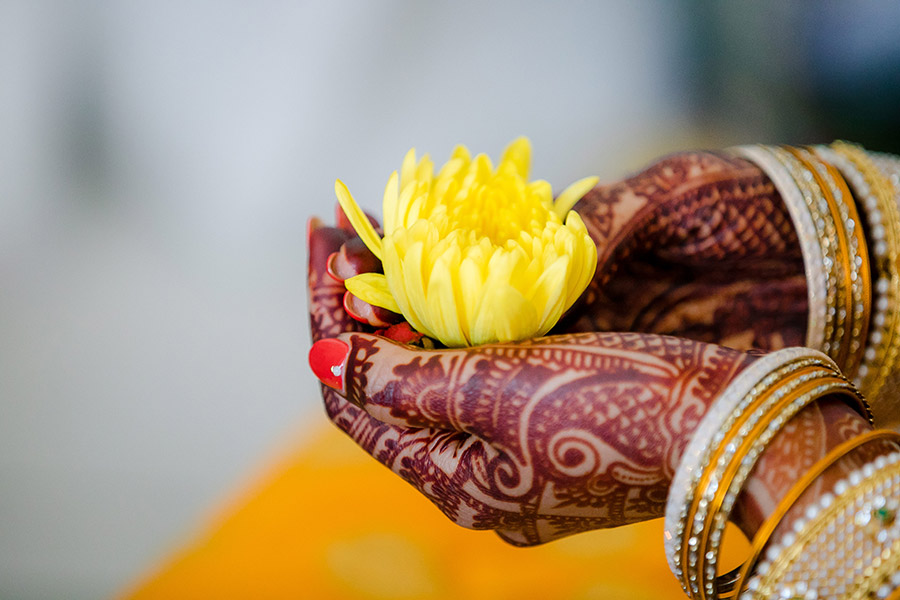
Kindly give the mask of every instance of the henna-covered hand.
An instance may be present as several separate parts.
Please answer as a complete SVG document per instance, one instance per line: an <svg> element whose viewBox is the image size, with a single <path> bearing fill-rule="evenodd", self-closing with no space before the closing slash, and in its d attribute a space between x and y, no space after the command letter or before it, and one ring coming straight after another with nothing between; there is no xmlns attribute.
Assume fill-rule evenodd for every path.
<svg viewBox="0 0 900 600"><path fill-rule="evenodd" d="M634 331L672 335L743 349L757 348L771 350L804 343L807 305L806 284L798 242L788 213L774 185L760 169L746 160L708 152L691 152L668 156L621 182L594 187L576 206L598 248L598 264L595 276L581 300L554 329L554 333L601 331ZM329 272L340 281L362 272L380 270L380 264L355 237L329 260ZM361 321L383 328L401 317L366 304L348 294L345 307Z"/></svg>
<svg viewBox="0 0 900 600"><path fill-rule="evenodd" d="M593 333L558 335L531 341L454 350L421 350L362 333L342 333L338 338L318 342L310 356L315 372L333 388L324 388L329 417L370 454L416 487L454 521L471 528L492 529L513 544L528 545L595 528L611 527L662 515L669 483L687 440L713 399L754 356L712 345L664 336L630 333ZM341 306L342 286L324 274L323 258L346 234L340 230L314 227L311 236L310 295L315 340L331 336L348 322Z"/></svg>

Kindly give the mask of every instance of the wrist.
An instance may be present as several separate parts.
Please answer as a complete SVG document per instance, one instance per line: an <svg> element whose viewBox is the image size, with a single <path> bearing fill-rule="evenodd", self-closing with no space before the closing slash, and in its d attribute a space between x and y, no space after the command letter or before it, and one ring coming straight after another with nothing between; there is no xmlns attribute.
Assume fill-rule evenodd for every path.
<svg viewBox="0 0 900 600"><path fill-rule="evenodd" d="M690 597L704 600L715 597L725 580L718 576L718 559L727 520L762 454L768 452L774 439L798 413L818 400L830 396L839 397L868 418L868 409L855 389L839 372L833 362L819 352L801 348L791 348L763 356L740 374L719 397L701 421L681 459L669 494L666 511L666 548L671 567Z"/></svg>

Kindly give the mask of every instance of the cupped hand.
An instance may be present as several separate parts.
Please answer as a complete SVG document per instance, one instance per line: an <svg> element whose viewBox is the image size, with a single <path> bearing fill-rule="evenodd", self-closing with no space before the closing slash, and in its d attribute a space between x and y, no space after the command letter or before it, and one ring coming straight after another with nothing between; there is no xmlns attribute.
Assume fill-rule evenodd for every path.
<svg viewBox="0 0 900 600"><path fill-rule="evenodd" d="M743 349L758 348L770 350L804 343L807 300L802 260L793 225L776 188L760 169L744 159L708 152L689 152L663 158L637 174L614 184L596 186L575 206L597 246L598 263L595 275L583 296L552 332L631 331L672 335ZM329 259L328 270L338 282L360 273L380 270L379 262L354 235ZM360 321L382 328L403 318L346 294L345 308Z"/></svg>
<svg viewBox="0 0 900 600"><path fill-rule="evenodd" d="M312 224L310 239L310 302L314 344L309 360L322 382L329 417L364 449L419 490L455 522L468 527L494 530L511 543L527 546L586 530L621 525L662 515L669 483L689 435L717 395L754 357L741 352L685 339L639 333L590 333L557 335L530 341L451 350L422 350L359 332L342 307L343 286L327 274L327 260L350 236L346 231Z"/></svg>

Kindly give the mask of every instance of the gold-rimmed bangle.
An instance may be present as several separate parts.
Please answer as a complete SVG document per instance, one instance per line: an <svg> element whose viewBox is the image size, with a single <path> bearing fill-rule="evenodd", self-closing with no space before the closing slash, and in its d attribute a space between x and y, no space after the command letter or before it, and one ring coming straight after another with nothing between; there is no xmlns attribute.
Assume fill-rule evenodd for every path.
<svg viewBox="0 0 900 600"><path fill-rule="evenodd" d="M870 442L880 439L900 439L900 435L890 430L873 430L839 444L818 461L793 485L781 500L772 513L764 522L757 531L751 543L751 554L741 567L735 585L735 591L742 591L745 586L749 574L756 565L759 558L775 530L784 518L804 493L825 471L839 460L854 450Z"/></svg>
<svg viewBox="0 0 900 600"><path fill-rule="evenodd" d="M871 302L871 322L861 363L854 382L870 399L877 424L885 427L896 426L900 421L900 412L894 406L894 399L882 394L886 382L896 377L897 368L900 363L900 211L897 204L900 190L894 190L891 182L877 167L869 155L859 146L839 141L828 147L816 147L817 153L838 168L853 190L858 204L866 215L868 244L876 282Z"/></svg>
<svg viewBox="0 0 900 600"><path fill-rule="evenodd" d="M711 579L715 593L726 586L727 578L719 579L717 571L718 556L725 527L737 498L759 457L774 437L790 419L811 403L826 395L840 395L854 400L861 410L860 398L852 384L840 375L831 375L818 380L809 381L801 385L785 398L777 402L766 414L759 425L755 427L748 440L739 450L735 460L729 465L725 475L719 483L705 526L707 542L700 559L699 571L705 582ZM716 593L707 597L716 597Z"/></svg>
<svg viewBox="0 0 900 600"><path fill-rule="evenodd" d="M725 503L725 495L733 482L740 462L771 421L765 418L774 411L771 405L790 401L804 392L803 387L816 384L836 376L832 369L818 365L797 363L791 371L783 373L776 385L769 387L752 398L735 420L710 457L709 464L697 486L703 493L696 495L688 514L688 522L692 524L690 533L696 533L698 552L692 557L689 552L690 548L686 548L682 558L686 563L694 562L688 576L701 573L701 598L704 590L707 598L713 596L716 590L712 583L715 578L715 557L711 561L707 556L711 542L715 554L721 540L720 535L712 537L712 522ZM708 561L713 563L709 571L702 577Z"/></svg>
<svg viewBox="0 0 900 600"><path fill-rule="evenodd" d="M706 489L712 466L711 455L721 447L728 431L736 430L735 423L757 397L773 387L794 371L811 365L823 368L827 374L838 369L829 358L820 352L806 348L794 347L777 351L758 358L735 378L708 409L698 425L680 459L669 488L665 514L664 542L667 560L672 571L690 598L700 594L697 578L693 573L696 564L699 541L693 537L693 516L698 506L703 507L706 502L699 496Z"/></svg>
<svg viewBox="0 0 900 600"><path fill-rule="evenodd" d="M851 286L851 259L848 241L842 226L841 217L836 201L824 179L798 149L784 145L781 149L790 153L799 164L788 166L801 186L808 186L811 192L818 200L820 215L829 230L830 238L835 241L834 253L835 259L833 276L838 283L838 287L843 293L837 297L833 307L836 313L834 334L831 351L827 352L840 368L845 365L849 352L849 338L852 327L849 323L853 313ZM801 170L795 170L799 166Z"/></svg>
<svg viewBox="0 0 900 600"><path fill-rule="evenodd" d="M862 221L851 192L847 184L836 167L824 161L819 162L831 176L830 180L835 187L833 192L842 209L848 233L853 262L853 304L854 326L851 332L850 346L851 358L842 370L846 376L852 380L856 375L862 360L871 321L872 291L872 269ZM811 156L815 156L809 149Z"/></svg>
<svg viewBox="0 0 900 600"><path fill-rule="evenodd" d="M809 404L826 394L839 394L852 400L855 408L864 416L869 417L868 406L849 381L833 369L804 365L769 385L748 404L726 433L717 439L717 446L697 487L686 515L684 539L689 541L682 549L683 582L692 597L706 600L717 596L720 582L717 578L718 557L725 527L737 498L759 457L774 437L792 417Z"/></svg>
<svg viewBox="0 0 900 600"><path fill-rule="evenodd" d="M838 275L847 293L838 309L846 314L846 326L838 332L839 340L838 352L831 355L844 374L851 377L855 374L862 356L863 345L868 327L871 290L870 268L867 249L861 223L851 195L843 179L836 169L805 148L784 147L797 158L812 175L828 204L838 242L841 271Z"/></svg>
<svg viewBox="0 0 900 600"><path fill-rule="evenodd" d="M846 271L846 256L843 252L837 230L835 215L824 191L817 185L813 173L788 151L780 147L766 147L784 165L794 179L801 192L818 230L819 242L823 247L824 266L828 283L826 299L826 316L823 345L820 349L833 359L842 355L842 343L848 315L844 299L849 293L843 276Z"/></svg>

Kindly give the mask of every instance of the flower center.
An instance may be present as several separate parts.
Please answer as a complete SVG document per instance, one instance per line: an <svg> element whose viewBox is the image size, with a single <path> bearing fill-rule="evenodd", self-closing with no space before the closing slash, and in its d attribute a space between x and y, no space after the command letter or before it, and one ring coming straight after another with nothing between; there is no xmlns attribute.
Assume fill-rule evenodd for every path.
<svg viewBox="0 0 900 600"><path fill-rule="evenodd" d="M499 180L477 184L450 197L446 197L432 215L442 234L445 235L454 230L462 230L470 233L466 236L478 240L486 238L495 246L504 246L511 240L517 240L523 231L539 235L549 221L558 222L556 215L543 204L537 195L523 189L516 189L516 182Z"/></svg>

